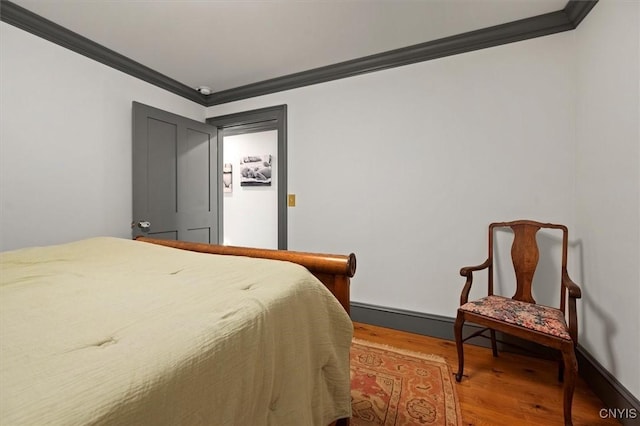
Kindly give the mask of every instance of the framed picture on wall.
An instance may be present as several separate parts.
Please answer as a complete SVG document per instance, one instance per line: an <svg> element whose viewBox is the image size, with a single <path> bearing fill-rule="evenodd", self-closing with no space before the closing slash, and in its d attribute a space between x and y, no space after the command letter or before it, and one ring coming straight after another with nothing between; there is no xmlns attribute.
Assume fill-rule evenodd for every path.
<svg viewBox="0 0 640 426"><path fill-rule="evenodd" d="M240 161L240 186L271 186L272 166L272 155L267 154L265 155L250 155L242 157Z"/></svg>

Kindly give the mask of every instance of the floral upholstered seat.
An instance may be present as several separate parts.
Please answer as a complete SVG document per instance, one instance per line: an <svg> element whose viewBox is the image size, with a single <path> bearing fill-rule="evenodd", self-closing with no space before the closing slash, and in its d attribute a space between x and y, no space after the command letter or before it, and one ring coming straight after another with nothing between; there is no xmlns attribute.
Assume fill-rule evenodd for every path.
<svg viewBox="0 0 640 426"><path fill-rule="evenodd" d="M468 302L460 307L460 309L494 319L565 339L571 341L564 315L561 310L546 306L523 302L500 296L492 295L478 300Z"/></svg>

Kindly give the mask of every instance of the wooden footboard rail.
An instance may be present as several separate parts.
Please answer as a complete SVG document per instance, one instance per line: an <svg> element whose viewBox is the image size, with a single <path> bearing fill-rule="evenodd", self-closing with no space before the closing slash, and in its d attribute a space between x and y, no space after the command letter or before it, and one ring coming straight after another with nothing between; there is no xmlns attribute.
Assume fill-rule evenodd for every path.
<svg viewBox="0 0 640 426"><path fill-rule="evenodd" d="M299 264L305 267L325 285L335 296L347 312L350 313L350 278L354 276L356 269L356 258L354 254L344 255L326 254L281 250L261 249L179 241L157 239L146 237L137 237L136 240L180 249L198 252L225 255L242 256L287 261Z"/></svg>

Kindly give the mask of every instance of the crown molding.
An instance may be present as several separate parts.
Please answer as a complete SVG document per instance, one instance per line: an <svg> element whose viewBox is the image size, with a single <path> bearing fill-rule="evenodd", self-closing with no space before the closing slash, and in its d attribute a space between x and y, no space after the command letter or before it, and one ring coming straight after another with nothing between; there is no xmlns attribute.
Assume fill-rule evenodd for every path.
<svg viewBox="0 0 640 426"><path fill-rule="evenodd" d="M563 10L566 13L569 20L574 26L575 29L593 8L598 0L590 0L586 1L570 0L567 4Z"/></svg>
<svg viewBox="0 0 640 426"><path fill-rule="evenodd" d="M207 98L192 88L103 46L79 34L69 30L9 1L4 0L0 1L0 20L87 57L142 80L200 104L207 106Z"/></svg>
<svg viewBox="0 0 640 426"><path fill-rule="evenodd" d="M570 0L562 10L423 43L313 69L205 95L200 94L196 90L126 57L6 0L1 0L0 20L36 35L171 92L205 106L211 106L363 74L501 45L575 29L593 8L598 0Z"/></svg>
<svg viewBox="0 0 640 426"><path fill-rule="evenodd" d="M339 63L218 92L209 95L208 104L210 106L310 85L430 60L547 35L575 29L599 0L570 0L562 10L448 37Z"/></svg>
<svg viewBox="0 0 640 426"><path fill-rule="evenodd" d="M247 85L210 94L209 105L214 105L325 82L435 59L485 48L569 30L573 28L566 15L562 10L522 20L444 38L339 63Z"/></svg>

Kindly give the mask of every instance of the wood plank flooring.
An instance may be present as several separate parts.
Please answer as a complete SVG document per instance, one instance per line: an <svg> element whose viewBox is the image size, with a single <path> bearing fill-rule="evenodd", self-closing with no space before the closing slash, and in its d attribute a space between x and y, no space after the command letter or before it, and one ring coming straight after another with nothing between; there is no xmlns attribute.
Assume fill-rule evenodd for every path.
<svg viewBox="0 0 640 426"><path fill-rule="evenodd" d="M487 425L492 426L548 426L563 425L562 396L562 385L557 379L557 362L503 352L496 359L492 355L491 350L470 344L465 344L465 372L461 383L455 383L457 394L459 398L464 425L475 426ZM457 355L455 342L354 322L354 337L409 350L440 355L445 358L450 367L452 374L457 371ZM610 419L600 419L599 412L603 405L599 398L594 395L583 379L579 378L574 395L573 406L573 418L574 426L616 425L617 421Z"/></svg>

